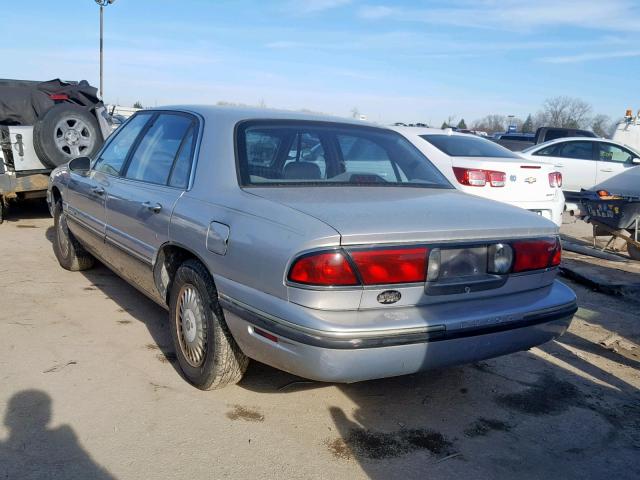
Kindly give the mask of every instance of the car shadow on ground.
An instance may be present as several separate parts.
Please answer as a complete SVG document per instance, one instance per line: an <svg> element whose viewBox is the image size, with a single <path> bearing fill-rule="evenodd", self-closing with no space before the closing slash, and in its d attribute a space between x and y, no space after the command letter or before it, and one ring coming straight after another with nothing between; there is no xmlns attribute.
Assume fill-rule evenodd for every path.
<svg viewBox="0 0 640 480"><path fill-rule="evenodd" d="M637 456L640 445L640 390L620 376L620 369L639 369L638 361L606 348L572 331L557 340L527 351L473 364L400 377L343 385L331 385L308 381L254 362L239 386L254 392L293 396L300 390L336 388L353 404L353 408L335 405L328 405L329 424L333 433L326 436L323 445L337 462L356 462L370 479L403 478L597 478L639 478L640 472ZM637 327L631 322L618 327L618 333L624 337L637 335ZM590 322L607 323L607 317L596 312ZM636 314L635 325L640 319Z"/></svg>
<svg viewBox="0 0 640 480"><path fill-rule="evenodd" d="M7 216L3 220L10 223L18 223L17 228L35 228L35 226L29 224L28 221L37 219L50 218L50 215L46 201L43 197L36 199L31 199L27 200L13 201L10 203Z"/></svg>
<svg viewBox="0 0 640 480"><path fill-rule="evenodd" d="M7 404L4 419L4 424L9 432L5 441L0 440L0 477L9 478L49 479L53 478L78 479L111 480L115 479L105 468L97 464L83 448L73 429L68 424L52 428L48 427L52 416L52 399L46 392L34 389L19 391L12 396Z"/></svg>
<svg viewBox="0 0 640 480"><path fill-rule="evenodd" d="M117 303L120 312L129 314L136 320L144 324L155 342L147 346L150 349L157 349L159 358L164 363L170 363L176 372L182 376L182 372L178 365L169 328L167 311L118 276L111 270L96 260L95 266L91 269L79 272L91 282L91 288L99 289L106 297ZM45 232L46 237L52 244L56 231L52 225Z"/></svg>

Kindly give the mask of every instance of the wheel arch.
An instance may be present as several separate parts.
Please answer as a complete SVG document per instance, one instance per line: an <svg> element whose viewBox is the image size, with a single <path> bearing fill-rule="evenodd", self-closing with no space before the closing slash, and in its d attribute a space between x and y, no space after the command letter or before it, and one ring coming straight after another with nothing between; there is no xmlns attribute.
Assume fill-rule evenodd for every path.
<svg viewBox="0 0 640 480"><path fill-rule="evenodd" d="M191 249L179 243L171 242L167 242L160 247L157 252L153 262L153 276L156 287L161 297L167 306L169 305L169 297L173 279L177 270L181 264L188 260L193 259L199 261L208 271L212 281L216 283L205 261L195 252Z"/></svg>

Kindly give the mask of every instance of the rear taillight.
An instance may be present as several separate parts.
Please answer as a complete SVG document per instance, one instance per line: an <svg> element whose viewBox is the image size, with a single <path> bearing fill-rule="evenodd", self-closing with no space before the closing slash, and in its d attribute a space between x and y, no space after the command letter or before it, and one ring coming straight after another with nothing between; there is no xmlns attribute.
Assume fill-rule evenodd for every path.
<svg viewBox="0 0 640 480"><path fill-rule="evenodd" d="M424 247L354 250L348 254L341 251L321 252L304 255L293 263L288 276L289 281L301 284L323 286L344 286L412 283L425 281L428 248ZM349 254L359 274L359 278L348 256Z"/></svg>
<svg viewBox="0 0 640 480"><path fill-rule="evenodd" d="M512 246L514 251L515 256L512 272L522 272L547 268L559 265L561 260L561 246L558 238L546 238L544 239L519 241L513 242Z"/></svg>
<svg viewBox="0 0 640 480"><path fill-rule="evenodd" d="M364 285L411 283L425 281L426 269L427 247L413 247L411 248L403 248L360 250L351 251L350 254L360 273Z"/></svg>
<svg viewBox="0 0 640 480"><path fill-rule="evenodd" d="M562 173L560 172L552 172L548 174L549 181L549 185L552 187L562 187Z"/></svg>
<svg viewBox="0 0 640 480"><path fill-rule="evenodd" d="M56 101L69 100L69 96L68 95L63 93L58 93L60 94L49 94L49 98L52 100Z"/></svg>
<svg viewBox="0 0 640 480"><path fill-rule="evenodd" d="M293 282L302 284L324 286L349 286L358 285L359 282L349 262L344 255L344 254L338 251L320 252L306 255L296 260L289 273L288 279Z"/></svg>
<svg viewBox="0 0 640 480"><path fill-rule="evenodd" d="M503 187L506 182L506 175L504 172L476 169L468 169L461 167L453 167L454 174L460 184L471 186L482 187L488 183L494 187Z"/></svg>

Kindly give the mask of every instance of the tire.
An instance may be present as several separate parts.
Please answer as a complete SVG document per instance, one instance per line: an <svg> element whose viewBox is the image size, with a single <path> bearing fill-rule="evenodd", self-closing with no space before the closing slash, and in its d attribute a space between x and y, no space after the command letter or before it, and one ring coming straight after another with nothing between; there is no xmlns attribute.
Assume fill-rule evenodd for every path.
<svg viewBox="0 0 640 480"><path fill-rule="evenodd" d="M628 253L631 259L636 260L640 260L640 248L636 247L636 246L631 244L627 244L627 247Z"/></svg>
<svg viewBox="0 0 640 480"><path fill-rule="evenodd" d="M217 300L217 291L208 270L198 260L187 260L177 270L170 290L170 325L176 356L181 369L188 381L201 390L217 389L240 381L247 368L249 360L234 340L226 324L222 310Z"/></svg>
<svg viewBox="0 0 640 480"><path fill-rule="evenodd" d="M66 163L74 158L82 156L92 157L99 149L104 142L96 119L88 109L74 104L63 103L56 105L47 111L34 125L33 136L34 149L39 159L47 166L53 168Z"/></svg>
<svg viewBox="0 0 640 480"><path fill-rule="evenodd" d="M66 215L63 210L62 203L59 201L54 204L54 225L55 233L53 243L53 247L55 255L60 265L67 270L74 271L80 271L89 269L93 266L95 261L94 257L89 254L68 229L66 219Z"/></svg>

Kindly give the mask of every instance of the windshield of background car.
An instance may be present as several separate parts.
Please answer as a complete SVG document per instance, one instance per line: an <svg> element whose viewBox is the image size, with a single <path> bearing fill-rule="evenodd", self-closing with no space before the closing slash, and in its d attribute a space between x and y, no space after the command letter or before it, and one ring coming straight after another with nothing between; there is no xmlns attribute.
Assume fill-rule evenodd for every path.
<svg viewBox="0 0 640 480"><path fill-rule="evenodd" d="M244 122L237 129L238 170L242 186L282 186L303 184L313 186L340 185L412 186L436 188L453 188L443 175L407 140L395 132L373 127L304 121L285 121L269 120Z"/></svg>
<svg viewBox="0 0 640 480"><path fill-rule="evenodd" d="M428 135L421 135L421 137L446 154L455 157L493 157L518 159L519 157L509 150L489 140L487 140L471 135L456 135L430 134Z"/></svg>

